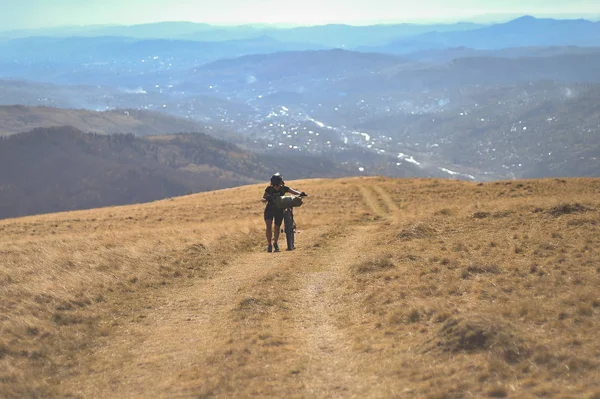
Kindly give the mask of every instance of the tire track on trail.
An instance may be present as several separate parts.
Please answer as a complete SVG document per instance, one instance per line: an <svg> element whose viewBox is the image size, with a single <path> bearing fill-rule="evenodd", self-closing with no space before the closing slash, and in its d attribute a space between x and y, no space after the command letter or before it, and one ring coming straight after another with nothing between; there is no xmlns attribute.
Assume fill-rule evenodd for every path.
<svg viewBox="0 0 600 399"><path fill-rule="evenodd" d="M193 285L155 291L147 299L147 311L143 319L118 320L120 326L95 353L83 355L75 360L79 372L63 380L63 386L77 396L85 398L114 398L148 397L159 398L211 396L205 389L212 389L228 377L211 375L213 369L219 369L221 363L226 364L228 359L222 359L222 350L242 326L232 324L231 316L250 287L254 286L279 267L277 256L291 258L301 256L301 250L319 239L329 227L325 226L304 231L298 251L275 254L260 252L235 254L229 261L230 266L218 271L212 278L196 281Z"/></svg>
<svg viewBox="0 0 600 399"><path fill-rule="evenodd" d="M372 188L378 193L380 197L383 201L388 209L392 214L397 213L400 209L389 193L382 187L378 185L372 186Z"/></svg>
<svg viewBox="0 0 600 399"><path fill-rule="evenodd" d="M219 255L214 261L228 261L228 266L221 268L210 278L194 280L192 284L148 291L147 306L141 319L134 314L117 320L117 325L95 353L81 354L74 362L78 372L63 378L63 386L77 398L134 398L261 397L369 397L369 390L378 377L369 371L370 356L356 348L356 343L344 327L342 319L353 320L352 312L361 311L345 303L344 283L351 279L350 266L363 258L373 244L380 222L355 225L325 225L304 230L298 241L298 250L276 254L255 251ZM365 200L377 206L377 191L361 189ZM378 215L386 215L378 206Z"/></svg>
<svg viewBox="0 0 600 399"><path fill-rule="evenodd" d="M359 191L367 208L376 216L380 218L384 218L389 215L389 212L382 208L378 201L379 193L374 192L373 190L362 185L358 187Z"/></svg>
<svg viewBox="0 0 600 399"><path fill-rule="evenodd" d="M391 196L382 186L374 184L376 185L362 186L358 187L366 206L377 216L381 218L388 218L399 212L400 209Z"/></svg>
<svg viewBox="0 0 600 399"><path fill-rule="evenodd" d="M377 223L364 226L353 226L345 236L336 238L334 243L313 260L315 264L314 270L307 270L298 277L298 284L300 288L294 296L294 323L295 339L299 341L299 346L304 348L305 368L299 375L305 393L304 397L368 397L371 382L376 376L365 376L365 366L369 360L361 353L353 349L355 343L346 335L343 324L344 314L343 292L344 280L348 278L350 266L358 261L369 241L364 238L372 235L372 231L378 227Z"/></svg>

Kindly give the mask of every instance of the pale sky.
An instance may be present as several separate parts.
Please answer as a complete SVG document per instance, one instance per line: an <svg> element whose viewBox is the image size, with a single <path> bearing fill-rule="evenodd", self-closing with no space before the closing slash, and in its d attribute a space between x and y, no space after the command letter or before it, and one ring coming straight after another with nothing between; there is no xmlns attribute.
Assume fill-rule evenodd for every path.
<svg viewBox="0 0 600 399"><path fill-rule="evenodd" d="M418 0L220 0L0 0L0 30L21 29L73 25L114 24L128 25L164 21L186 21L216 24L278 23L306 25L333 23L362 24L404 22L450 22L476 20L486 22L479 17L486 15L491 19L528 14L539 17L596 18L600 17L600 0Z"/></svg>

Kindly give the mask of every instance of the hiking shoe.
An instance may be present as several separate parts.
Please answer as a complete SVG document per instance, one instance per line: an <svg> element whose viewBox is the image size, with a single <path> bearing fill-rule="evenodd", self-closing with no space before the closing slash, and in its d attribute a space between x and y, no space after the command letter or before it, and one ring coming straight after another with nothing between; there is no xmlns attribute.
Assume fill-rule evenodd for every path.
<svg viewBox="0 0 600 399"><path fill-rule="evenodd" d="M277 243L274 243L273 246L275 252L279 252L280 251L279 247Z"/></svg>
<svg viewBox="0 0 600 399"><path fill-rule="evenodd" d="M267 253L268 251L269 253L273 251L272 245L270 244L269 244L267 249Z"/></svg>

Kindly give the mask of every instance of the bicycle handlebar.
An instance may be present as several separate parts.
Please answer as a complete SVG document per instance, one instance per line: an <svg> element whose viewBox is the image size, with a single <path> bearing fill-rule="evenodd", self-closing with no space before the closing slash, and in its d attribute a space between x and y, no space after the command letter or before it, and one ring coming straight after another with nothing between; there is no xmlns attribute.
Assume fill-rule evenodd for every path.
<svg viewBox="0 0 600 399"><path fill-rule="evenodd" d="M308 197L308 194L304 193L306 192L302 192L297 196L302 197ZM267 195L264 199L268 199L274 196L272 195Z"/></svg>

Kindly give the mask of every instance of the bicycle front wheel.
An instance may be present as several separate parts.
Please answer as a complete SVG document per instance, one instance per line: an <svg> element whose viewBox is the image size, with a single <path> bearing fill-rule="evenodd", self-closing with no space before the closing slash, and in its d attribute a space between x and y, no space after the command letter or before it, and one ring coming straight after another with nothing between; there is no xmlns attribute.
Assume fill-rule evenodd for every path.
<svg viewBox="0 0 600 399"><path fill-rule="evenodd" d="M286 236L287 246L287 250L291 250L295 249L294 244L294 225L293 214L291 210L284 210L284 229Z"/></svg>

